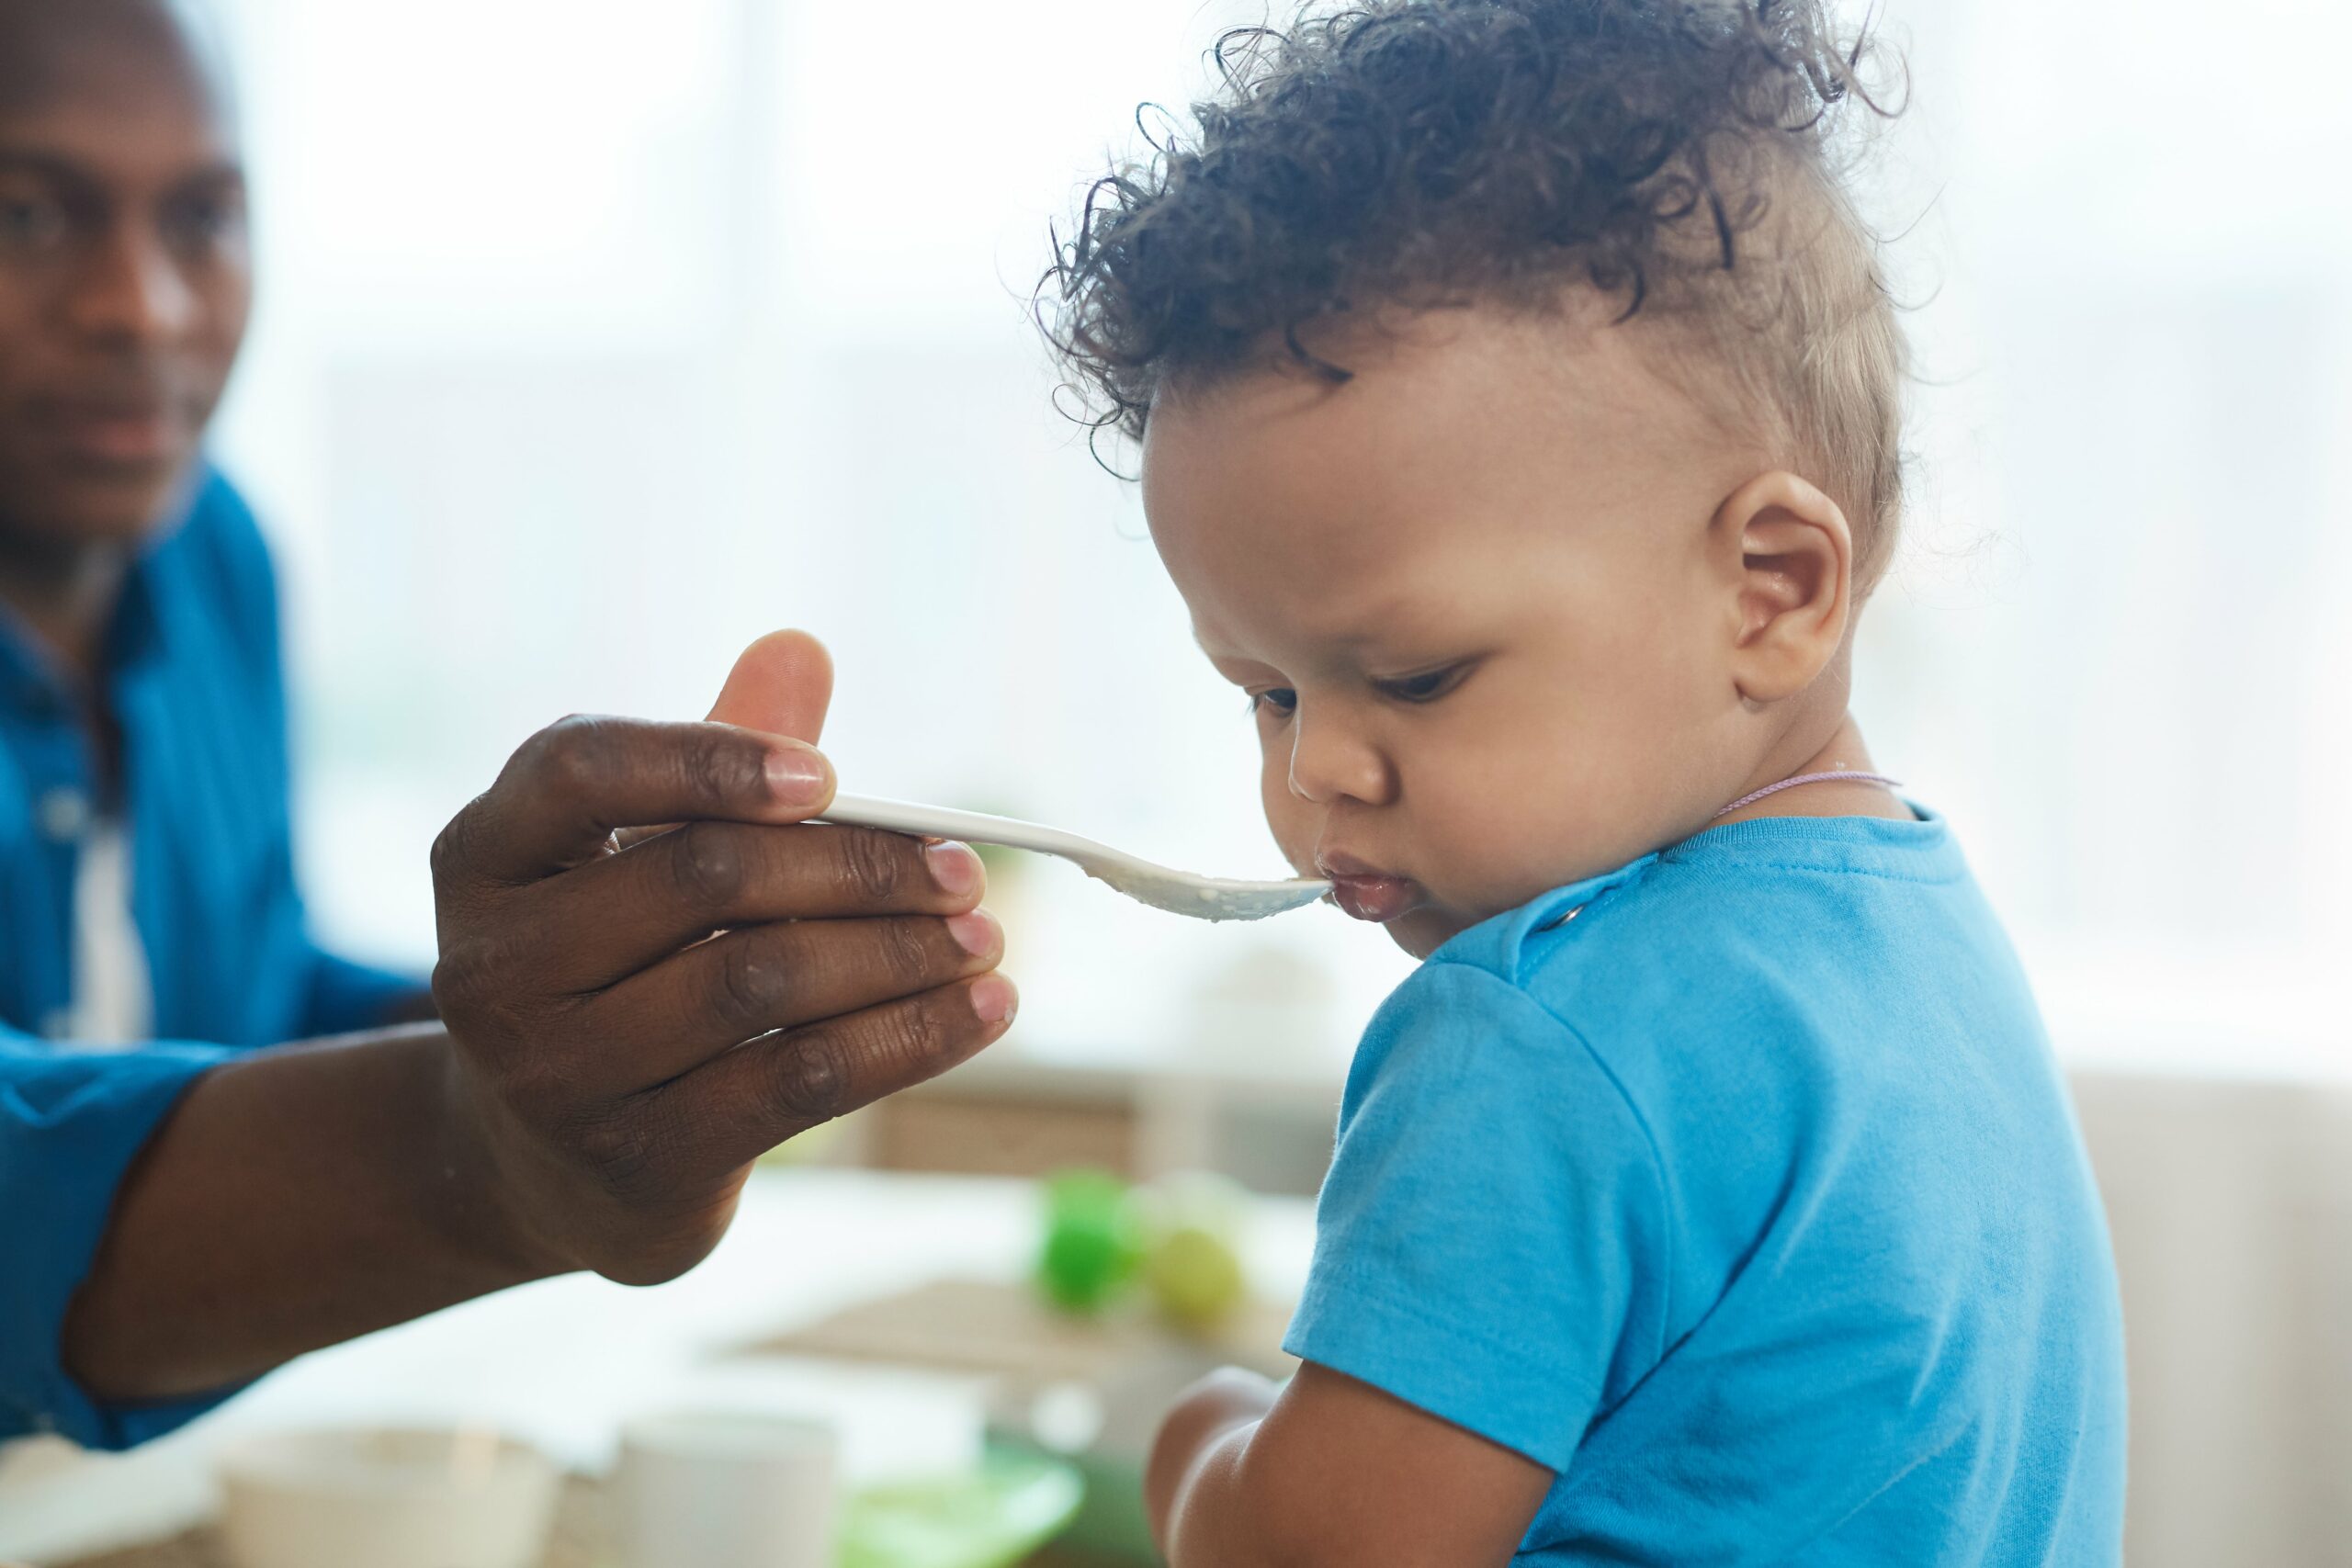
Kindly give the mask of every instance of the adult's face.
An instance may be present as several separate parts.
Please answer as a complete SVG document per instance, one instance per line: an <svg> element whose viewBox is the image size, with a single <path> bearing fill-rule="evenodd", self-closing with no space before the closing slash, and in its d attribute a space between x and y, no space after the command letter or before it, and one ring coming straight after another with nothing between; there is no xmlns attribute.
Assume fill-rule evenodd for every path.
<svg viewBox="0 0 2352 1568"><path fill-rule="evenodd" d="M192 472L201 434L219 400L247 325L251 289L243 175L223 86L198 42L164 0L0 0L0 545L46 553L142 538L170 518Z"/></svg>

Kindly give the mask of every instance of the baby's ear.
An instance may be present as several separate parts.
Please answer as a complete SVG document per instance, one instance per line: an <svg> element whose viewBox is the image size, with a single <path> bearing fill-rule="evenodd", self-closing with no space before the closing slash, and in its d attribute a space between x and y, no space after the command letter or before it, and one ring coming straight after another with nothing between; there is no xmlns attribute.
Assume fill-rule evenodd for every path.
<svg viewBox="0 0 2352 1568"><path fill-rule="evenodd" d="M1721 504L1711 529L1736 575L1736 626L1731 673L1743 699L1757 703L1775 703L1801 693L1831 663L1845 637L1850 610L1852 534L1840 507L1816 486L1787 471L1772 471L1750 479Z"/></svg>

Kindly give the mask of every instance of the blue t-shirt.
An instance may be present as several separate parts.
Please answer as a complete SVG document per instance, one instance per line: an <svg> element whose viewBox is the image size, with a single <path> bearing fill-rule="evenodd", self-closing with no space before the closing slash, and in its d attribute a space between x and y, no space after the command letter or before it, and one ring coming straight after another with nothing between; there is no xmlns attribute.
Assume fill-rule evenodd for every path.
<svg viewBox="0 0 2352 1568"><path fill-rule="evenodd" d="M293 874L284 689L276 589L268 556L248 508L223 478L207 471L184 518L143 553L130 573L107 647L105 680L123 745L122 811L133 850L132 912L150 968L156 1030L169 1041L134 1051L91 1054L62 1044L73 997L74 894L82 842L96 797L96 772L66 676L0 612L0 1437L55 1430L87 1444L121 1447L164 1432L212 1403L205 1399L137 1408L96 1405L62 1367L58 1335L73 1293L88 1270L123 1173L183 1091L230 1046L253 1046L371 1026L422 982L343 960L311 941Z"/></svg>
<svg viewBox="0 0 2352 1568"><path fill-rule="evenodd" d="M222 476L204 473L183 520L158 537L130 570L106 646L104 681L120 735L123 772L118 809L128 826L132 870L131 910L151 974L154 1030L162 1037L255 1046L375 1026L421 990L422 980L345 961L312 941L294 873L286 705L276 582L268 554L247 505ZM98 775L69 680L6 612L0 612L0 1024L30 1035L62 1039L72 1016L74 888L83 840L98 805Z"/></svg>
<svg viewBox="0 0 2352 1568"><path fill-rule="evenodd" d="M1558 1474L1514 1562L1547 1564L2106 1564L2120 1562L2125 1443L2120 1314L2108 1235L2086 1158L2025 979L1944 822L1775 817L1715 829L1606 876L1566 887L1454 937L1398 989L1367 1031L1345 1090L1335 1163L1320 1197L1316 1261L1287 1348L1533 1459Z"/></svg>
<svg viewBox="0 0 2352 1568"><path fill-rule="evenodd" d="M226 1393L149 1406L101 1405L86 1393L62 1365L61 1334L72 1297L88 1272L123 1176L156 1127L197 1077L232 1053L216 1047L157 1044L132 1051L96 1053L59 1048L0 1028L0 1440L28 1433L54 1431L88 1446L121 1449L169 1431L218 1402Z"/></svg>

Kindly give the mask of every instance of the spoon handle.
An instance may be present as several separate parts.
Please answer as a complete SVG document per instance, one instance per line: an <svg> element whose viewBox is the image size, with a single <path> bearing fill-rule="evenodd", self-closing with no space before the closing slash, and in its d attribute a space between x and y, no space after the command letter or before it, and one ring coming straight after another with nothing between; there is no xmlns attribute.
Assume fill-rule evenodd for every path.
<svg viewBox="0 0 2352 1568"><path fill-rule="evenodd" d="M949 807L839 794L819 819L831 824L866 827L921 836L944 838L1024 849L1068 857L1106 853L1107 847L1060 829L1021 820Z"/></svg>

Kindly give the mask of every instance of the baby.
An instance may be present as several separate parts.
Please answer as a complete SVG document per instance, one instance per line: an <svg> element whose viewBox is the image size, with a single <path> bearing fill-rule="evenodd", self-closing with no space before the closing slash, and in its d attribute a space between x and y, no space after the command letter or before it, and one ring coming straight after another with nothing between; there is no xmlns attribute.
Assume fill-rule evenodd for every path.
<svg viewBox="0 0 2352 1568"><path fill-rule="evenodd" d="M1149 528L1211 663L1247 695L1263 747L1263 806L1285 854L1423 963L1372 1022L1347 1083L1310 1280L1287 1342L1305 1365L1285 1387L1228 1373L1197 1387L1165 1420L1147 1475L1154 1528L1175 1566L1586 1563L2089 1564L2118 1561L2124 1465L2123 1368L2114 1268L2091 1175L2026 983L1944 820L1892 792L1847 710L1857 616L1894 547L1905 350L1874 250L1840 183L1840 117L1872 104L1848 41L1811 0L1382 0L1226 42L1223 93L1149 164L1105 179L1050 276L1054 336L1110 427L1138 438Z"/></svg>

